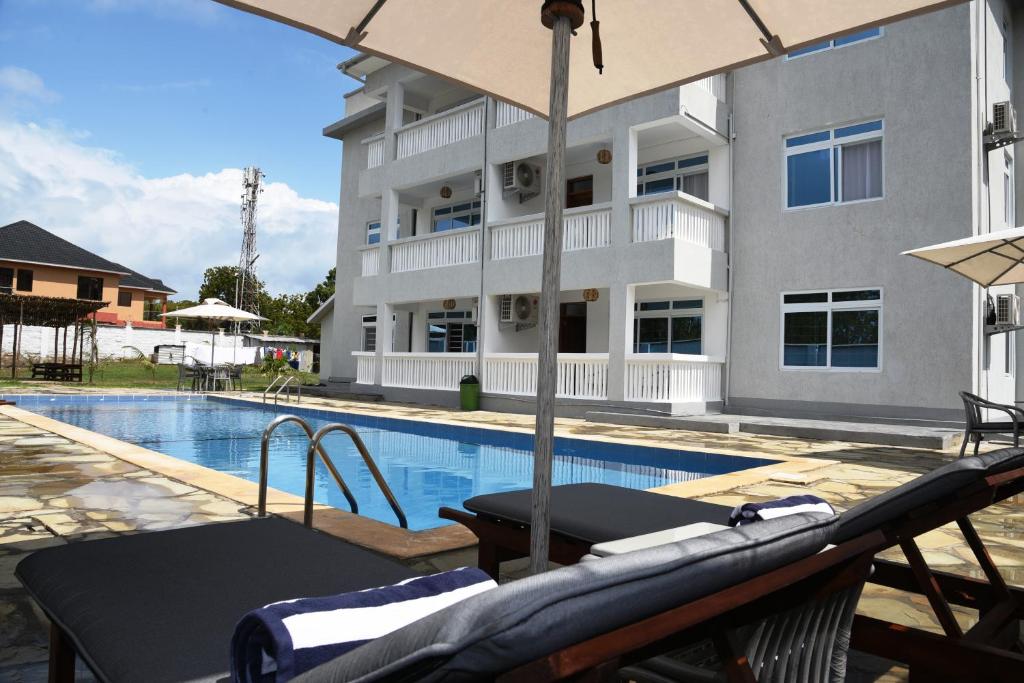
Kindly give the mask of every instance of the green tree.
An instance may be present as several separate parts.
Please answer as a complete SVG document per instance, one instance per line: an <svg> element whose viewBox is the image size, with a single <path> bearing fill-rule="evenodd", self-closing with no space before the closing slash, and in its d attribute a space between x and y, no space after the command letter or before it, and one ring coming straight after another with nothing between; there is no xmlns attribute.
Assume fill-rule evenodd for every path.
<svg viewBox="0 0 1024 683"><path fill-rule="evenodd" d="M335 292L336 282L336 268L331 268L322 282L317 284L313 289L305 295L306 301L309 307L314 311L330 298Z"/></svg>
<svg viewBox="0 0 1024 683"><path fill-rule="evenodd" d="M205 321L193 319L177 318L169 317L165 319L168 326L172 328L179 322L184 330L209 330L209 324ZM167 311L170 312L194 306L199 302L186 299L182 299L177 301L167 301Z"/></svg>
<svg viewBox="0 0 1024 683"><path fill-rule="evenodd" d="M306 320L315 310L309 303L309 293L305 294L282 294L269 300L267 308L261 313L269 320L265 324L271 333L276 334L317 338L319 334L318 326L308 324Z"/></svg>

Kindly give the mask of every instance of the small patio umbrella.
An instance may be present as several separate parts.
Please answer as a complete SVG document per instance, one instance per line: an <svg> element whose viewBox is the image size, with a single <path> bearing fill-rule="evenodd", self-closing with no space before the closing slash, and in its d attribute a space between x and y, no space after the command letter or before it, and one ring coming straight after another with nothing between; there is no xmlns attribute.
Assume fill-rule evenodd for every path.
<svg viewBox="0 0 1024 683"><path fill-rule="evenodd" d="M924 247L903 252L903 255L913 256L938 265L969 279L986 288L991 286L1024 283L1024 227L1017 227Z"/></svg>
<svg viewBox="0 0 1024 683"><path fill-rule="evenodd" d="M161 314L166 318L203 319L213 322L240 322L263 321L268 319L252 313L236 308L217 298L207 298L199 305ZM210 366L215 365L215 355L216 331L211 331L211 353Z"/></svg>
<svg viewBox="0 0 1024 683"><path fill-rule="evenodd" d="M470 0L216 0L226 4L297 27L336 42L453 81L549 118L549 131L545 193L545 231L539 321L541 336L538 357L537 406L531 544L531 572L547 568L559 305L566 120L646 94L770 58L825 39L963 2L959 0L648 0L590 0L591 51L570 52L570 38L586 21L583 0ZM599 31L598 8L605 28L603 45Z"/></svg>

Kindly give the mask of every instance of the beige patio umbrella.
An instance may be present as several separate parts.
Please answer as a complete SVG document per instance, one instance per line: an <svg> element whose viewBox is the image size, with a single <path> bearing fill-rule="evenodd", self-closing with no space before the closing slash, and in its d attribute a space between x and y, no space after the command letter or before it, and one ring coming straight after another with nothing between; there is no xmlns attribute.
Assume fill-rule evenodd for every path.
<svg viewBox="0 0 1024 683"><path fill-rule="evenodd" d="M924 247L903 252L903 255L910 255L941 266L973 281L986 288L991 286L1024 283L1024 227L1017 227Z"/></svg>
<svg viewBox="0 0 1024 683"><path fill-rule="evenodd" d="M537 406L531 544L531 570L537 572L547 568L554 400L556 379L566 120L625 100L783 54L792 49L963 1L958 0L591 0L585 10L582 0L248 0L216 0L308 31L325 38L445 78L550 119L545 190L545 233L539 319L541 338L538 359ZM570 38L577 28L592 47L570 51ZM589 8L590 29L582 29Z"/></svg>
<svg viewBox="0 0 1024 683"><path fill-rule="evenodd" d="M236 308L217 298L208 298L198 305L161 314L164 318L201 319L213 322L243 322L264 321L268 319L244 310ZM210 363L212 367L215 363L216 330L211 335L211 356Z"/></svg>

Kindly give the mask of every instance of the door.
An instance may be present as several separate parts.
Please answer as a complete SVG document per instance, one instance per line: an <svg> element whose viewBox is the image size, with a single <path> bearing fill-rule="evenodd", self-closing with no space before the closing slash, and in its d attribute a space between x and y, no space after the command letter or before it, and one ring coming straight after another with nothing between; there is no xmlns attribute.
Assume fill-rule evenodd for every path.
<svg viewBox="0 0 1024 683"><path fill-rule="evenodd" d="M560 308L559 342L558 353L586 353L587 305L583 302L573 302L571 303L561 303Z"/></svg>
<svg viewBox="0 0 1024 683"><path fill-rule="evenodd" d="M593 175L568 179L566 187L566 208L570 208L588 206L593 203Z"/></svg>

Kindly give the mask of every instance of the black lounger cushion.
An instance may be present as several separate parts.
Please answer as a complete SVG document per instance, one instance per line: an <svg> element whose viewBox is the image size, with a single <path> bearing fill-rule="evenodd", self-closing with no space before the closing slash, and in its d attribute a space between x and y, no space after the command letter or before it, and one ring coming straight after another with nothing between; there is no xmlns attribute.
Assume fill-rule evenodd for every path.
<svg viewBox="0 0 1024 683"><path fill-rule="evenodd" d="M38 551L20 562L15 573L49 617L62 626L99 680L131 683L170 681L220 680L228 676L230 640L236 623L249 610L277 600L354 591L397 582L416 575L412 570L392 560L280 518L264 518L76 543Z"/></svg>
<svg viewBox="0 0 1024 683"><path fill-rule="evenodd" d="M706 522L727 525L731 507L606 484L587 483L555 486L551 489L551 531L588 544L594 544L636 536L699 522ZM482 516L529 526L531 517L531 491L527 489L501 493L477 496L464 502L465 509Z"/></svg>
<svg viewBox="0 0 1024 683"><path fill-rule="evenodd" d="M719 532L681 542L570 566L506 584L466 600L365 645L296 678L295 682L404 681L481 681L565 647L690 602L815 553L831 540L838 518L820 513L804 513Z"/></svg>
<svg viewBox="0 0 1024 683"><path fill-rule="evenodd" d="M904 516L909 512L926 504L941 501L992 474L1024 467L1024 448L1007 448L978 455L960 458L855 506L842 515L835 542L840 543L873 529L880 528Z"/></svg>

